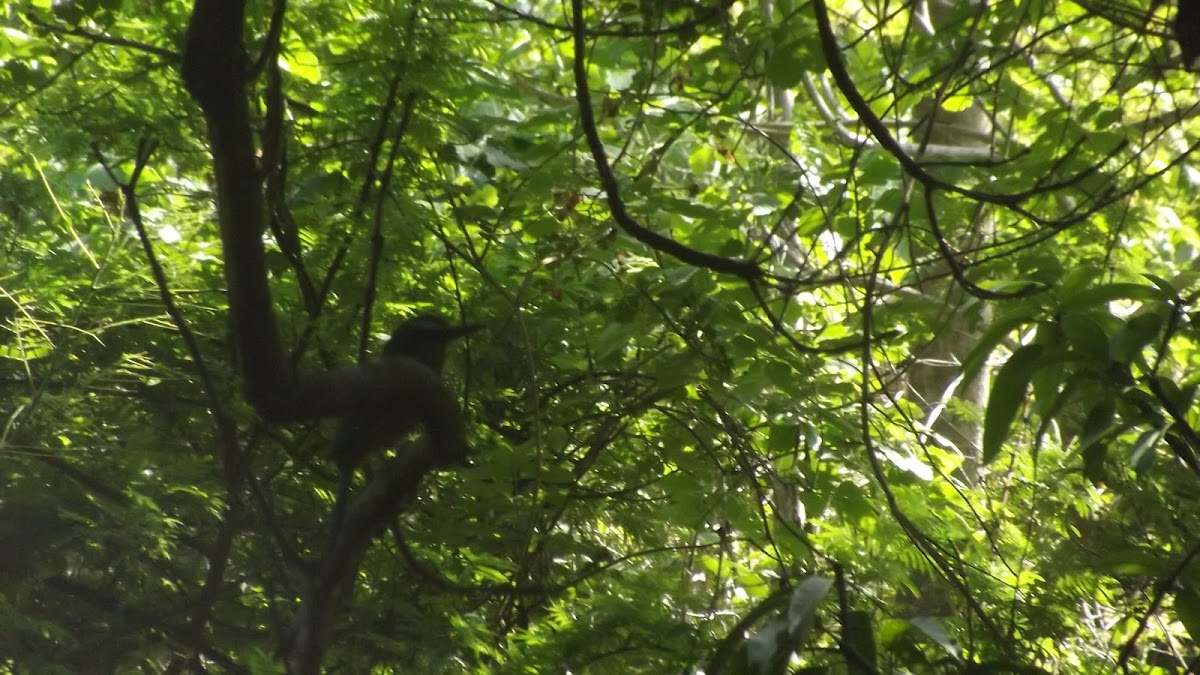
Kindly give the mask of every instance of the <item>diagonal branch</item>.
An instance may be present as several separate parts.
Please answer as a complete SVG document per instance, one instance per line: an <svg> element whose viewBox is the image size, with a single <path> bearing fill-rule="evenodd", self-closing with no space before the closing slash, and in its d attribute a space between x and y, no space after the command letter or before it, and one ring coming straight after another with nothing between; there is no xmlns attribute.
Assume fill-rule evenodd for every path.
<svg viewBox="0 0 1200 675"><path fill-rule="evenodd" d="M319 671L338 611L350 594L358 567L372 539L411 502L423 477L434 468L433 456L426 437L399 448L395 457L349 506L344 527L333 530L324 555L311 575L298 613L283 649L290 673L294 675L316 675Z"/></svg>
<svg viewBox="0 0 1200 675"><path fill-rule="evenodd" d="M183 339L201 380L216 427L220 450L219 458L223 470L228 497L215 544L207 556L208 568L200 594L193 606L190 627L197 645L202 641L212 611L224 582L234 541L237 534L241 508L241 488L246 475L246 461L244 449L238 439L236 425L225 404L201 352L198 341L174 299L162 267L156 256L145 227L137 198L137 183L155 148L154 141L142 140L139 144L135 166L127 183L120 184L114 172L109 168L97 147L93 146L93 152L112 179L119 184L125 200L126 212L137 232L165 308Z"/></svg>

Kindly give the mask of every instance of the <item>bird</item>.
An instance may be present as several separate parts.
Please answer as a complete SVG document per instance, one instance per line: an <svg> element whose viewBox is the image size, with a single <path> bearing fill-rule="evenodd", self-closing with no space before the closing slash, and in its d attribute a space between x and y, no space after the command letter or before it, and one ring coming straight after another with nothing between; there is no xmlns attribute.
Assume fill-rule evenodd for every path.
<svg viewBox="0 0 1200 675"><path fill-rule="evenodd" d="M354 412L344 417L339 424L332 440L332 455L338 466L338 484L332 520L335 534L345 515L351 485L356 468L370 452L394 443L416 429L420 422L410 411L390 406L378 406ZM419 362L440 376L450 344L455 340L479 330L482 326L475 324L452 324L437 315L421 314L404 321L393 331L383 349L383 358L390 356L403 356Z"/></svg>

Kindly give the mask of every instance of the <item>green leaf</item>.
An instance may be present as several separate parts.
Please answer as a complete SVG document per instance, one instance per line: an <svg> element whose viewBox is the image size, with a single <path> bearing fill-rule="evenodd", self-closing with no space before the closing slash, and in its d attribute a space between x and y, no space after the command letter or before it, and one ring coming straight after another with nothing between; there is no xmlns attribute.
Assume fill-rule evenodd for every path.
<svg viewBox="0 0 1200 675"><path fill-rule="evenodd" d="M1176 616L1184 626L1193 641L1200 640L1200 590L1192 583L1188 583L1176 589L1174 608Z"/></svg>
<svg viewBox="0 0 1200 675"><path fill-rule="evenodd" d="M1084 475L1095 484L1107 480L1107 471L1103 465L1107 457L1111 434L1117 427L1116 409L1114 401L1110 398L1106 398L1094 406L1086 417L1081 431L1080 450L1083 460Z"/></svg>
<svg viewBox="0 0 1200 675"><path fill-rule="evenodd" d="M286 42L281 50L279 62L281 69L311 84L318 84L322 77L320 60L300 39L293 39Z"/></svg>
<svg viewBox="0 0 1200 675"><path fill-rule="evenodd" d="M1085 453L1091 445L1098 443L1107 436L1116 427L1116 408L1114 400L1110 397L1106 397L1091 408L1086 416L1081 430L1080 447Z"/></svg>
<svg viewBox="0 0 1200 675"><path fill-rule="evenodd" d="M795 449L798 443L800 427L795 424L776 424L771 426L768 438L767 449L773 454L780 454L789 452Z"/></svg>
<svg viewBox="0 0 1200 675"><path fill-rule="evenodd" d="M1059 292L1062 297L1069 297L1090 289L1093 281L1102 276L1102 270L1093 264L1080 264L1064 274L1059 285ZM1056 258L1052 264L1062 264Z"/></svg>
<svg viewBox="0 0 1200 675"><path fill-rule="evenodd" d="M1139 476L1143 474L1154 458L1155 450L1166 432L1166 428L1157 428L1142 432L1134 443L1130 451L1129 460L1132 467Z"/></svg>
<svg viewBox="0 0 1200 675"><path fill-rule="evenodd" d="M968 383L974 379L985 365L988 358L999 344L1014 332L1033 320L1033 308L1023 308L1022 311L1008 314L995 320L983 334L979 336L974 347L963 360L962 368L964 383Z"/></svg>
<svg viewBox="0 0 1200 675"><path fill-rule="evenodd" d="M748 673L759 674L780 672L778 664L785 661L789 653L786 649L787 645L785 640L787 627L784 619L776 617L768 621L745 642L746 660L749 667Z"/></svg>
<svg viewBox="0 0 1200 675"><path fill-rule="evenodd" d="M1061 298L1060 307L1064 310L1090 308L1097 305L1119 300L1150 301L1161 301L1168 298L1163 292L1155 287L1131 283L1113 283L1090 288Z"/></svg>
<svg viewBox="0 0 1200 675"><path fill-rule="evenodd" d="M616 356L627 347L632 337L633 331L636 330L632 325L618 322L610 323L594 335L593 343L597 360L605 361Z"/></svg>
<svg viewBox="0 0 1200 675"><path fill-rule="evenodd" d="M1041 364L1040 360L1045 349L1042 345L1032 344L1019 348L998 371L990 393L986 413L983 437L983 462L988 463L997 457L1024 401L1032 375Z"/></svg>
<svg viewBox="0 0 1200 675"><path fill-rule="evenodd" d="M955 640L951 638L940 621L930 617L918 617L911 620L910 624L935 642L957 661L961 659L961 651Z"/></svg>
<svg viewBox="0 0 1200 675"><path fill-rule="evenodd" d="M1148 273L1143 273L1143 276L1148 279L1169 298L1170 302L1177 306L1185 303L1180 296L1179 291L1175 285L1169 281L1158 276Z"/></svg>
<svg viewBox="0 0 1200 675"><path fill-rule="evenodd" d="M1072 312L1063 316L1060 323L1071 349L1086 360L1096 363L1105 363L1109 356L1109 332L1115 329L1114 320L1106 311L1094 310L1085 312Z"/></svg>
<svg viewBox="0 0 1200 675"><path fill-rule="evenodd" d="M770 83L781 88L791 88L799 84L806 69L805 64L800 55L793 51L787 50L781 50L772 54L767 60L764 66L764 74Z"/></svg>
<svg viewBox="0 0 1200 675"><path fill-rule="evenodd" d="M834 581L830 578L811 576L800 583L793 592L787 613L790 636L793 647L798 651L805 641L814 623L816 611L832 587Z"/></svg>
<svg viewBox="0 0 1200 675"><path fill-rule="evenodd" d="M1109 352L1112 359L1118 363L1129 364L1133 362L1150 342L1158 337L1163 326L1166 321L1166 305L1150 308L1145 308L1132 316L1125 323L1111 338Z"/></svg>

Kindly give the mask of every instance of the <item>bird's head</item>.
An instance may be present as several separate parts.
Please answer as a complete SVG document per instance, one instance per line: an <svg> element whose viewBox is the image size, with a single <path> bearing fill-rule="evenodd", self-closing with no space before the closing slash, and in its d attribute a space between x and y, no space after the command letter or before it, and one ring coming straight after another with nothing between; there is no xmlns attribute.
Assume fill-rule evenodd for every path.
<svg viewBox="0 0 1200 675"><path fill-rule="evenodd" d="M450 342L478 330L483 327L476 324L451 324L439 316L423 314L404 321L394 330L384 348L385 353L403 355L417 360L440 373Z"/></svg>

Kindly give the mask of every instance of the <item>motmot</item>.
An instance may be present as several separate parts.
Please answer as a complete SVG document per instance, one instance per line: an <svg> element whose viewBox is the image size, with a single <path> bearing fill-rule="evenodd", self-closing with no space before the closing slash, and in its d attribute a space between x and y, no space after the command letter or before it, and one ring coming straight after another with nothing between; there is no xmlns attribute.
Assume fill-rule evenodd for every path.
<svg viewBox="0 0 1200 675"><path fill-rule="evenodd" d="M413 411L394 406L378 406L354 412L344 417L339 424L332 440L332 453L338 467L339 480L332 522L336 531L345 515L351 485L356 468L370 452L392 445L416 429L420 423ZM439 316L423 314L404 321L396 328L383 348L384 356L403 356L419 362L440 376L450 344L455 340L479 330L482 326L475 324L451 324Z"/></svg>

